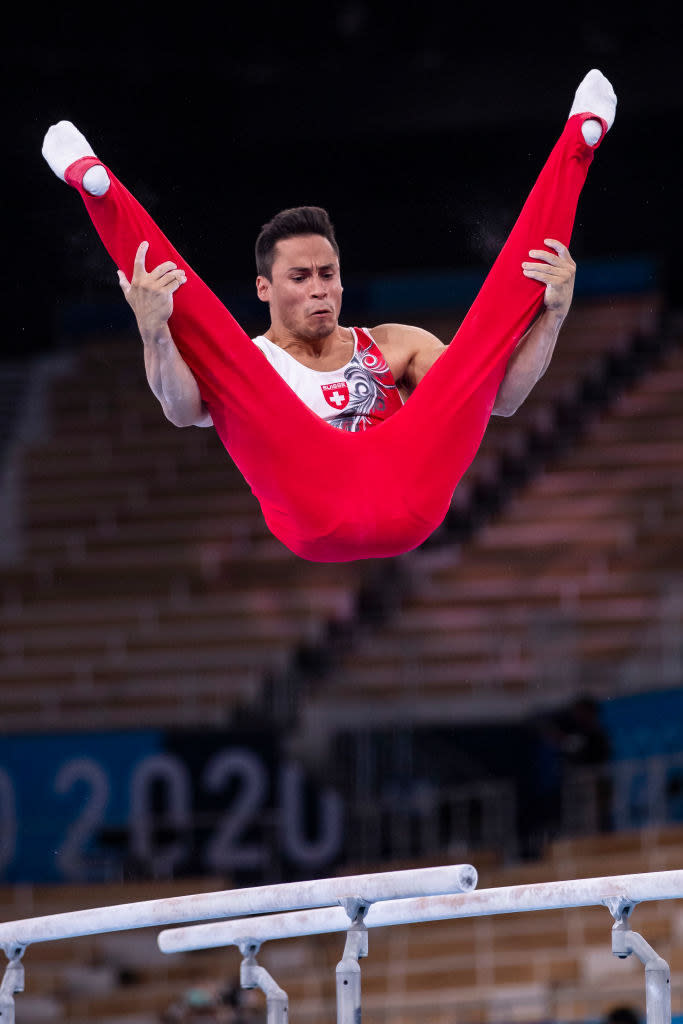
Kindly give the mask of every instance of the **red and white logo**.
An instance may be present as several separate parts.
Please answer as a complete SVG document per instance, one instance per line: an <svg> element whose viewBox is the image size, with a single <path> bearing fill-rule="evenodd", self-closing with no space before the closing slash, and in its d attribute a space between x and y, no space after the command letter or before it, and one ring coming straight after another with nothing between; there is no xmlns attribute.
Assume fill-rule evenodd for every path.
<svg viewBox="0 0 683 1024"><path fill-rule="evenodd" d="M324 398L329 405L336 410L340 411L348 405L349 399L349 393L347 381L343 381L338 383L321 385Z"/></svg>

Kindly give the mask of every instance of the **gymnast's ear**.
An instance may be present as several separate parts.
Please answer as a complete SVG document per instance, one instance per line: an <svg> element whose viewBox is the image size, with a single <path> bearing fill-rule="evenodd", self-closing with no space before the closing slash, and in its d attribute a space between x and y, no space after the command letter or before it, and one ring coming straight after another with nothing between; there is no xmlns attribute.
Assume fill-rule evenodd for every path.
<svg viewBox="0 0 683 1024"><path fill-rule="evenodd" d="M258 275L256 279L256 288L258 297L260 301L268 303L270 301L272 285L268 278L262 275Z"/></svg>

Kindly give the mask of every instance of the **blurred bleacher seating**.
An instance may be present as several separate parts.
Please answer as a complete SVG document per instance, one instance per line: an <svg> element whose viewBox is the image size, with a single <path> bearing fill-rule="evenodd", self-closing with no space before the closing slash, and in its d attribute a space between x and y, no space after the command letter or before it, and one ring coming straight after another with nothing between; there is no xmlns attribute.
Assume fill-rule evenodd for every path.
<svg viewBox="0 0 683 1024"><path fill-rule="evenodd" d="M327 620L346 619L362 569L352 566L312 566L295 558L267 533L255 500L211 431L178 431L165 421L144 382L139 347L129 340L109 341L84 348L70 373L61 374L45 395L40 436L15 447L13 495L18 523L12 551L5 553L0 594L0 709L3 730L134 727L144 718L147 725L224 724L236 710L257 700L265 674L282 669L296 644L314 641Z"/></svg>

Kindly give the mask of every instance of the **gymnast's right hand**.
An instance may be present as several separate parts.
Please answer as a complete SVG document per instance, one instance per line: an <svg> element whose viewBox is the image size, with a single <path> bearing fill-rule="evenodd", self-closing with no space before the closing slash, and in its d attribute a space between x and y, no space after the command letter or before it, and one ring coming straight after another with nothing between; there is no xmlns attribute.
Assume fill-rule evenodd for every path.
<svg viewBox="0 0 683 1024"><path fill-rule="evenodd" d="M119 282L126 299L133 310L143 337L148 334L157 332L165 326L173 310L173 294L186 280L185 271L178 268L176 264L170 261L164 262L148 273L145 267L145 259L150 244L144 240L139 246L135 256L132 278L130 283L122 271L118 271Z"/></svg>

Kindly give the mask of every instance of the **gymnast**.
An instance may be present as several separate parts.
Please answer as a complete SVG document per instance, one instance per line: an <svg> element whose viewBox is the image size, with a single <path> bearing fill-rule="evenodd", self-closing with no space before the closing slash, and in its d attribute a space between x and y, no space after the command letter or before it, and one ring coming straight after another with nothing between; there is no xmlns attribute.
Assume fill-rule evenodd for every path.
<svg viewBox="0 0 683 1024"><path fill-rule="evenodd" d="M271 324L265 334L252 340L171 245L146 212L95 155L83 135L66 120L48 129L42 152L54 173L78 190L97 231L118 268L120 285L136 316L142 339L148 381L166 416L177 426L213 426L259 501L269 530L297 555L313 561L340 561L396 555L417 547L443 522L456 486L477 452L491 414L512 415L546 369L571 301L575 268L568 250L577 204L594 152L615 118L616 98L609 81L594 68L579 85L563 131L468 314L448 347L421 328L390 323L367 330L339 325L342 292L339 251L328 215L318 207L302 207L278 213L262 230L256 243L258 297L269 305Z"/></svg>

